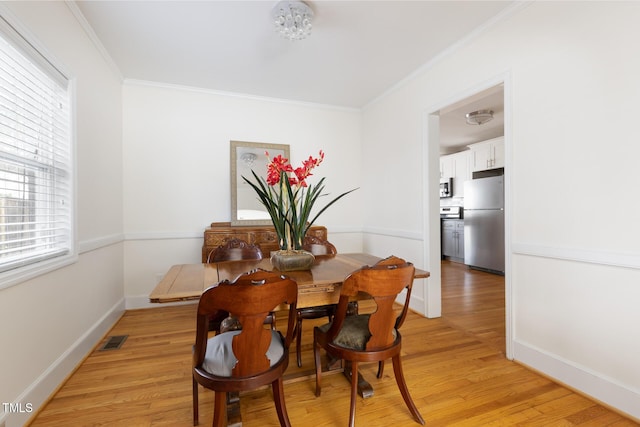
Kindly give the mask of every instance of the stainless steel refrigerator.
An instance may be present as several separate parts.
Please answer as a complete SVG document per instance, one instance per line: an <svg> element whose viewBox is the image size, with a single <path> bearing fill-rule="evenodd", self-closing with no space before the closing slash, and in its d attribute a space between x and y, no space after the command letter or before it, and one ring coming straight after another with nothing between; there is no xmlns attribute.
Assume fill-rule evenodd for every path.
<svg viewBox="0 0 640 427"><path fill-rule="evenodd" d="M465 264L472 267L498 273L504 273L505 257L504 192L504 176L494 176L464 181L464 260Z"/></svg>

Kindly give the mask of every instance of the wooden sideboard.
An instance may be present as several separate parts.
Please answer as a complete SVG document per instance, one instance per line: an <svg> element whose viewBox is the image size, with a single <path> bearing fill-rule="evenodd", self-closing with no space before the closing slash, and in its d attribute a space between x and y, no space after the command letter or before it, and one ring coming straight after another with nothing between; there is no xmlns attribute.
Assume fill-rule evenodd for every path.
<svg viewBox="0 0 640 427"><path fill-rule="evenodd" d="M270 257L270 252L279 250L279 244L275 230L272 225L264 226L233 226L228 222L213 222L211 226L204 231L204 243L202 249L202 263L206 262L208 255L210 251L225 243L228 239L235 238L241 239L251 244L258 245L262 251L265 257ZM313 225L307 234L327 241L327 229L323 226L317 226Z"/></svg>

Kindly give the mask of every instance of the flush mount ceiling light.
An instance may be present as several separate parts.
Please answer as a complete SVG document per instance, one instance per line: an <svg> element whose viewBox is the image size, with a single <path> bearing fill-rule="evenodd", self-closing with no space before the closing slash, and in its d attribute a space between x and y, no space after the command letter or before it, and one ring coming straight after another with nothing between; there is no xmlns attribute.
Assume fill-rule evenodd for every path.
<svg viewBox="0 0 640 427"><path fill-rule="evenodd" d="M493 114L494 114L492 110L479 110L466 114L466 123L472 125L481 125L493 119Z"/></svg>
<svg viewBox="0 0 640 427"><path fill-rule="evenodd" d="M272 16L276 30L285 38L291 40L301 40L310 35L312 27L312 21L314 14L310 7L300 1L281 1L272 9Z"/></svg>

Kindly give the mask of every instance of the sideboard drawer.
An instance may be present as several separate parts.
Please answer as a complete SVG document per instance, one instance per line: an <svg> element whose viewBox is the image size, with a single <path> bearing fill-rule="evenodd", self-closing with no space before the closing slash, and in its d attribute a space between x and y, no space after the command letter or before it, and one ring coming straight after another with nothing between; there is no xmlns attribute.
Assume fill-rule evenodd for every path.
<svg viewBox="0 0 640 427"><path fill-rule="evenodd" d="M205 246L215 248L226 243L229 239L235 238L243 240L249 242L250 237L250 233L221 233L214 232L210 233L205 233Z"/></svg>
<svg viewBox="0 0 640 427"><path fill-rule="evenodd" d="M273 231L256 231L253 235L255 240L254 242L259 245L266 243L274 244L278 245L278 239L275 230Z"/></svg>

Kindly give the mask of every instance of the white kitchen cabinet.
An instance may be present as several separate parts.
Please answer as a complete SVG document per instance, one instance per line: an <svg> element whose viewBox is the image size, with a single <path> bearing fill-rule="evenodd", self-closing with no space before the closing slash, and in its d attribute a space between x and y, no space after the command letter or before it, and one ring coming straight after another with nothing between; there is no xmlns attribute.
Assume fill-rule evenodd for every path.
<svg viewBox="0 0 640 427"><path fill-rule="evenodd" d="M453 178L455 174L455 167L454 158L450 155L440 156L440 178Z"/></svg>
<svg viewBox="0 0 640 427"><path fill-rule="evenodd" d="M464 181L471 179L471 173L469 161L469 155L471 153L467 150L461 152L453 154L454 158L455 168L454 180L453 185L453 197L464 197Z"/></svg>
<svg viewBox="0 0 640 427"><path fill-rule="evenodd" d="M500 137L470 145L469 144L470 153L471 171L473 172L494 169L504 167L505 160L504 151L504 137Z"/></svg>
<svg viewBox="0 0 640 427"><path fill-rule="evenodd" d="M466 150L460 152L447 155L440 157L440 166L441 178L453 178L453 197L463 197L464 185L463 186L464 181L471 179L471 173L469 161L470 150Z"/></svg>

